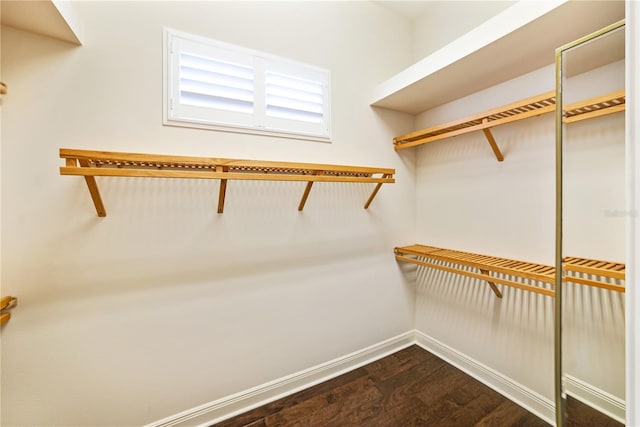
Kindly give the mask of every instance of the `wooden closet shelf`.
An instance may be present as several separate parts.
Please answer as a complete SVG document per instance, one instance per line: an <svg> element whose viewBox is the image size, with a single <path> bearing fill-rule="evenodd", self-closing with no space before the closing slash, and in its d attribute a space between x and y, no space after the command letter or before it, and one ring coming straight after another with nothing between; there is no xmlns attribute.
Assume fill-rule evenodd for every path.
<svg viewBox="0 0 640 427"><path fill-rule="evenodd" d="M564 109L564 122L569 123L597 117L618 112L624 111L626 106L625 90L620 90L603 96L571 104L566 105Z"/></svg>
<svg viewBox="0 0 640 427"><path fill-rule="evenodd" d="M625 281L625 264L591 259L572 257L563 257L564 281L598 287L621 292L625 291L624 285L616 284L601 279L603 278L613 279L621 281Z"/></svg>
<svg viewBox="0 0 640 427"><path fill-rule="evenodd" d="M550 285L554 284L553 267L537 264L465 252L457 251L422 245L413 245L395 248L396 260L438 269L487 281L495 294L501 298L502 294L497 287L496 283L518 288L550 296L554 296L554 290L546 287L534 285L523 281L518 282L512 279L525 279L539 281ZM507 277L498 277L494 274L501 274ZM441 263L455 264L455 266L449 266ZM416 256L418 258L411 258L406 255ZM426 258L429 262L421 260ZM476 268L479 272L472 271Z"/></svg>
<svg viewBox="0 0 640 427"><path fill-rule="evenodd" d="M480 130L484 133L498 161L502 161L503 157L490 131L492 127L537 116L555 111L556 101L555 90L545 93L454 121L405 134L394 138L395 151ZM614 113L625 110L625 91L621 90L583 101L566 105L564 109L565 123L571 123L577 121Z"/></svg>
<svg viewBox="0 0 640 427"><path fill-rule="evenodd" d="M487 281L492 290L498 297L503 297L496 283L550 296L554 296L556 291L543 285L555 285L555 268L551 266L503 258L416 244L411 246L397 247L394 250L397 260L437 269ZM572 272L563 276L565 281L577 283L616 291L624 292L624 285L618 285L602 280L604 278L624 280L624 264L573 257L564 257L564 272ZM531 280L541 282L543 286L527 283ZM575 275L571 273L584 273L587 277Z"/></svg>
<svg viewBox="0 0 640 427"><path fill-rule="evenodd" d="M7 311L9 310L17 305L17 298L11 296L8 296L0 298L0 326L1 326L8 322L11 317L11 313Z"/></svg>
<svg viewBox="0 0 640 427"><path fill-rule="evenodd" d="M62 148L59 157L66 159L66 165L60 168L60 175L71 175L84 176L99 216L104 217L106 214L94 176L171 178L217 179L221 181L218 203L218 214L223 212L227 180L303 181L307 184L297 210L302 210L314 182L360 182L377 184L364 207L368 208L382 185L386 183L394 183L395 169L339 165L229 159L115 152L93 151Z"/></svg>
<svg viewBox="0 0 640 427"><path fill-rule="evenodd" d="M0 310L10 309L17 305L17 298L10 296L5 296L7 297L2 297L0 300Z"/></svg>

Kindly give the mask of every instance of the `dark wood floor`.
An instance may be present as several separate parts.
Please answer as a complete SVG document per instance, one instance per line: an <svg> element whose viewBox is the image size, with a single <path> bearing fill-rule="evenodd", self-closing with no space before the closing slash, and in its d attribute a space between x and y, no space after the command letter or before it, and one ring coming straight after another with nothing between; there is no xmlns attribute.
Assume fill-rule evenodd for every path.
<svg viewBox="0 0 640 427"><path fill-rule="evenodd" d="M568 397L566 404L566 427L624 427L624 425L591 408L578 400Z"/></svg>
<svg viewBox="0 0 640 427"><path fill-rule="evenodd" d="M328 381L217 424L218 427L320 426L324 427L379 426L407 427L411 426L462 427L470 426L525 427L550 426L548 424L506 398L430 353L415 345L389 356ZM624 427L624 425L598 412L570 396L567 400L567 427Z"/></svg>
<svg viewBox="0 0 640 427"><path fill-rule="evenodd" d="M549 426L548 424L496 392L416 345L389 356L328 381L217 424L217 427L315 426L332 427L365 426L369 427L384 426L402 427L417 426L459 427L468 426L524 427Z"/></svg>

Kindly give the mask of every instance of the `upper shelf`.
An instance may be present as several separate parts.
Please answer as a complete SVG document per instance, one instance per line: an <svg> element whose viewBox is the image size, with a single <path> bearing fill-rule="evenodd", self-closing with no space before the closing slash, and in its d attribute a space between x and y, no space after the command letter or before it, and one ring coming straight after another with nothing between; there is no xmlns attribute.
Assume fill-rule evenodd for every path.
<svg viewBox="0 0 640 427"><path fill-rule="evenodd" d="M71 175L84 176L99 217L107 216L94 176L176 178L215 179L221 180L218 202L218 214L223 212L227 180L303 181L307 184L298 207L299 211L303 209L312 186L313 182L356 182L377 184L364 206L367 210L383 183L394 183L395 169L354 166L285 162L227 159L113 152L67 149L60 149L60 157L66 159L66 165L60 168L60 175Z"/></svg>
<svg viewBox="0 0 640 427"><path fill-rule="evenodd" d="M479 130L484 132L498 160L502 161L503 157L491 133L490 128L500 125L537 116L555 111L556 103L555 91L551 91L539 95L451 122L412 132L394 138L395 149L399 150ZM625 91L621 90L593 98L570 104L564 105L564 123L571 123L625 110Z"/></svg>
<svg viewBox="0 0 640 427"><path fill-rule="evenodd" d="M375 90L371 105L409 113L416 114L514 78L553 63L556 48L624 18L624 1L589 2L556 0L547 2L520 1L466 34L379 85ZM583 70L572 70L576 73L603 65L600 57L594 57L592 62L586 61L582 64Z"/></svg>

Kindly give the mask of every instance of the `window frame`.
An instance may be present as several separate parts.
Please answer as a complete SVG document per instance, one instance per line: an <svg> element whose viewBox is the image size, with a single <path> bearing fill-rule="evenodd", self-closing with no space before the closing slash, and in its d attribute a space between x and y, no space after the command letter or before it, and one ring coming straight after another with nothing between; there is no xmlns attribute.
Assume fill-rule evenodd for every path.
<svg viewBox="0 0 640 427"><path fill-rule="evenodd" d="M326 142L331 142L331 99L330 88L331 78L329 70L278 56L187 33L164 27L163 32L163 125L262 135ZM250 58L253 64L254 74L253 101L253 112L248 121L246 112L235 114L231 111L209 109L180 104L179 98L180 60L180 48L184 44L203 53L219 52L223 57L235 58L236 62L245 63ZM323 88L322 99L323 114L321 123L316 125L302 121L284 119L268 116L266 110L266 71L286 72L297 78L313 77L320 80Z"/></svg>

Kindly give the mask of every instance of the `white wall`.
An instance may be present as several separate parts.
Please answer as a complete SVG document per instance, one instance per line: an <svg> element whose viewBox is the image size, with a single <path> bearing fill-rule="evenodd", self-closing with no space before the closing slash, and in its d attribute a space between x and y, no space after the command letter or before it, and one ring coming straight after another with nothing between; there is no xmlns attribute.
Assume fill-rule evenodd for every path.
<svg viewBox="0 0 640 427"><path fill-rule="evenodd" d="M481 131L419 147L416 162L416 241L423 244L553 265L555 233L555 148L554 115L543 116L494 128L492 132L506 158L498 163ZM511 288L503 288L505 298L497 300L486 283L457 275L419 270L416 306L416 325L417 329L553 401L553 299ZM624 261L624 219L606 213L624 209L624 114L616 115L571 125L566 188L567 202L573 206L565 211L565 254ZM567 322L565 330L565 365L567 373L620 398L624 397L624 296L618 293L572 287L567 298ZM554 89L554 66L550 66L419 115L415 127L422 128L448 121ZM573 78L570 83L582 89L579 100L624 88L624 61Z"/></svg>
<svg viewBox="0 0 640 427"><path fill-rule="evenodd" d="M2 290L20 301L2 335L2 425L141 425L358 350L413 328L415 285L398 269L391 251L394 245L414 238L413 154L395 155L390 139L411 130L414 117L370 109L367 104L373 86L410 60L410 29L384 9L368 2L78 2L76 10L84 28L82 48L10 28L2 28L2 76L12 90L2 101ZM332 144L162 126L162 26L178 29L329 68L332 74L333 138ZM98 219L82 178L59 176L59 147L395 167L397 184L384 185L370 209L361 209L373 185L315 184L303 213L296 210L304 183L229 182L224 214L216 215L217 181L194 181L97 178L109 216Z"/></svg>
<svg viewBox="0 0 640 427"><path fill-rule="evenodd" d="M424 11L413 23L413 61L418 61L458 38L499 13L513 4L517 1L448 1L429 1Z"/></svg>

